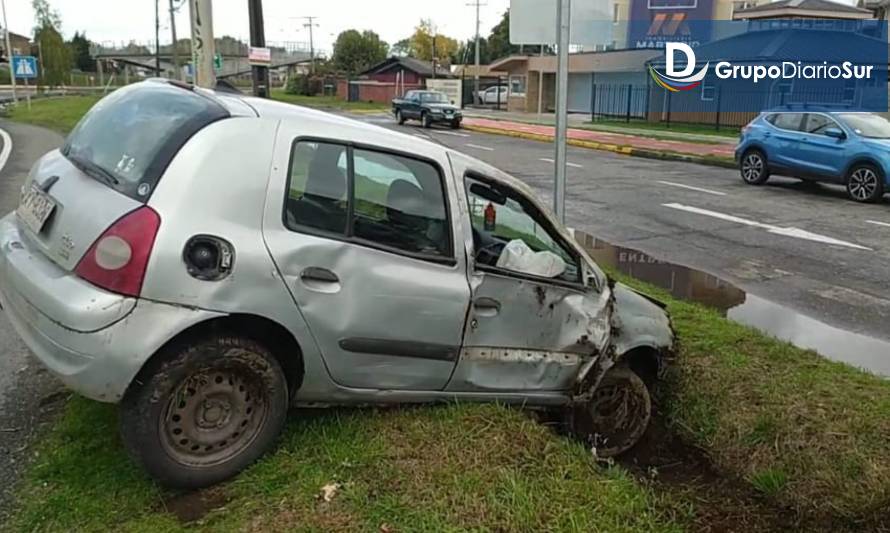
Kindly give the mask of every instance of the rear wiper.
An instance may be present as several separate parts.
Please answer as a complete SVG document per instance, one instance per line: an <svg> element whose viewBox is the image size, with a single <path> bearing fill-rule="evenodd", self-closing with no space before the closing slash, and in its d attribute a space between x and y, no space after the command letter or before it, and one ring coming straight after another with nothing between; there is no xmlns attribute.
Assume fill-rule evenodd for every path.
<svg viewBox="0 0 890 533"><path fill-rule="evenodd" d="M95 178L101 179L115 186L119 185L120 181L110 172L93 162L74 155L68 155L67 158L81 170Z"/></svg>

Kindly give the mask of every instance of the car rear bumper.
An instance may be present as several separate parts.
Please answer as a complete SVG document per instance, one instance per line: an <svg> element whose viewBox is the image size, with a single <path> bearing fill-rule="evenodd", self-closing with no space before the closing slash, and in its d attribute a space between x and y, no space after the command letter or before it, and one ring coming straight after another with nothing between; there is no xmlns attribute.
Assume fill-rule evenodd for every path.
<svg viewBox="0 0 890 533"><path fill-rule="evenodd" d="M115 295L80 280L58 268L38 252L34 252L19 237L14 220L8 217L0 221L0 304L14 328L37 358L68 387L92 399L107 402L118 402L133 379L146 361L171 338L192 325L221 315L216 313ZM52 292L60 280L64 280L66 304L57 302ZM114 309L112 315L101 305L111 305Z"/></svg>

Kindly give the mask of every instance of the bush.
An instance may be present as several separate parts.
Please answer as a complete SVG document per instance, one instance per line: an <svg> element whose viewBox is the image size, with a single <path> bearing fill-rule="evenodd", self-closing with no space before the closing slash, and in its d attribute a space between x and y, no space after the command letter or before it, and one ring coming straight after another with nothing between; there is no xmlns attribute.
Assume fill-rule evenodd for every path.
<svg viewBox="0 0 890 533"><path fill-rule="evenodd" d="M294 75L289 77L285 89L285 93L304 96L313 96L321 93L323 85L322 80L318 78L314 78L304 75Z"/></svg>

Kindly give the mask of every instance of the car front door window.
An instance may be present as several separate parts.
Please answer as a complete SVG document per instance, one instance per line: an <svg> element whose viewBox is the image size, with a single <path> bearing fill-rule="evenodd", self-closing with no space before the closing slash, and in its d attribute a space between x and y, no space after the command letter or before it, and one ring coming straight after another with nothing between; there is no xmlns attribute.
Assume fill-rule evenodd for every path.
<svg viewBox="0 0 890 533"><path fill-rule="evenodd" d="M468 201L470 209L476 264L480 266L537 277L578 283L581 276L578 258L552 229L545 216L524 196L507 187L468 177L466 181Z"/></svg>

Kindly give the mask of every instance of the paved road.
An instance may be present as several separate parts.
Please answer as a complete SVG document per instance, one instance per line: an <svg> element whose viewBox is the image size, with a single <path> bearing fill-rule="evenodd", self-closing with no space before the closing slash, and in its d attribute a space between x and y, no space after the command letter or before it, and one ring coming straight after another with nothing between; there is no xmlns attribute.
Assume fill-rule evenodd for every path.
<svg viewBox="0 0 890 533"><path fill-rule="evenodd" d="M61 403L61 389L58 383L33 359L9 323L3 311L0 311L0 481L0 525L4 522L5 514L8 509L9 496L21 467L29 454L28 446L39 432L40 427ZM19 202L21 185L34 161L42 154L60 145L62 141L61 135L40 128L0 121L0 127L12 136L12 148L11 155L0 173L0 216L12 211Z"/></svg>
<svg viewBox="0 0 890 533"><path fill-rule="evenodd" d="M664 260L706 271L733 282L750 293L787 305L834 326L890 340L890 204L862 205L848 201L840 187L807 184L791 179L776 178L760 188L743 184L736 171L679 162L658 161L569 147L567 224L615 244L637 249ZM363 120L417 136L425 136L490 163L524 180L551 202L553 148L551 144L466 131L454 132L442 129L423 130L409 123L401 127L382 116L365 116Z"/></svg>

